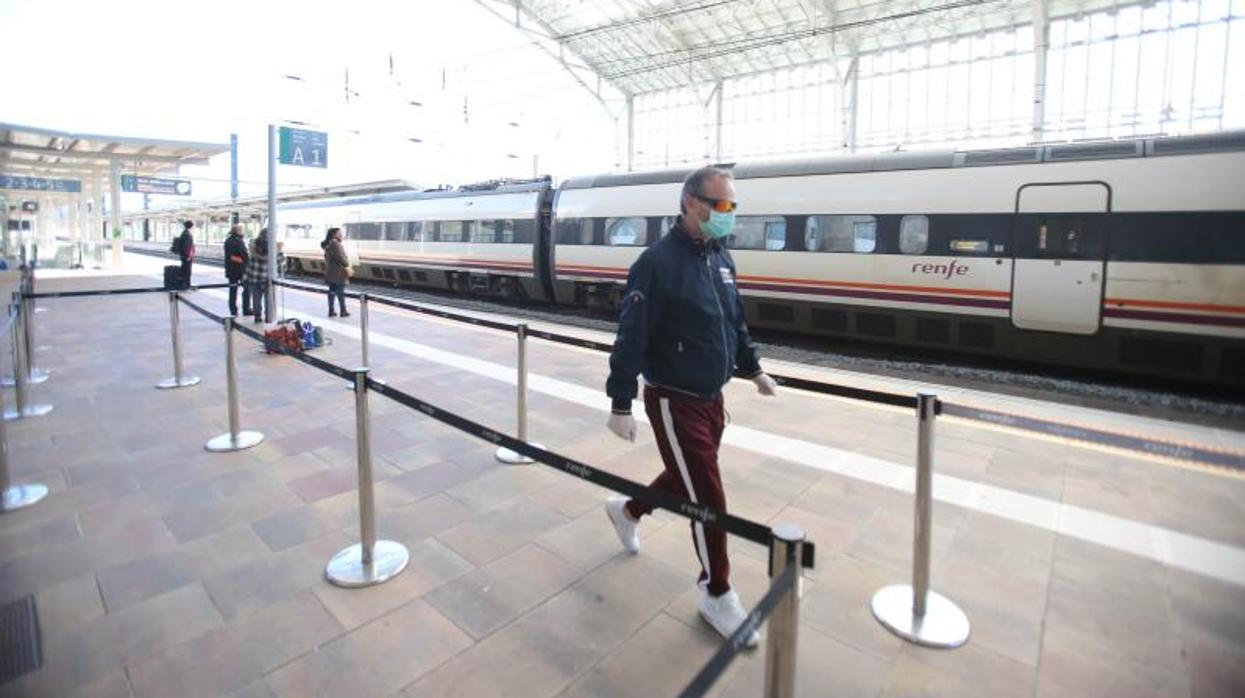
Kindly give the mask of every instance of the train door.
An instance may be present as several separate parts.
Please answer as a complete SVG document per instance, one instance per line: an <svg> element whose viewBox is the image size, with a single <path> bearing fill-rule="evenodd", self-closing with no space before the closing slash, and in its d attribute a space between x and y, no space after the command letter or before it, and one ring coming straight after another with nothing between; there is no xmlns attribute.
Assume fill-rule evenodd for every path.
<svg viewBox="0 0 1245 698"><path fill-rule="evenodd" d="M1100 325L1111 195L1109 186L1102 182L1027 184L1018 189L1013 229L1013 253L1012 322L1017 328L1087 335L1096 333Z"/></svg>

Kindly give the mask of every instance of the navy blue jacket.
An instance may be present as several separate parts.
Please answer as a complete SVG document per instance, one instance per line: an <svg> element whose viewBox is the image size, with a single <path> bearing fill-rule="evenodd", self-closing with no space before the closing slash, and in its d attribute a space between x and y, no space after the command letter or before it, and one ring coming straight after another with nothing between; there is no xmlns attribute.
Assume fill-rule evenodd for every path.
<svg viewBox="0 0 1245 698"><path fill-rule="evenodd" d="M680 218L669 233L649 247L631 267L610 362L610 374L605 387L615 413L628 413L638 390L637 375L642 373L647 383L691 394L704 399L714 399L730 379L736 365L750 376L762 372L748 332L741 299L735 283L735 265L727 250L716 240L698 241L683 230Z"/></svg>

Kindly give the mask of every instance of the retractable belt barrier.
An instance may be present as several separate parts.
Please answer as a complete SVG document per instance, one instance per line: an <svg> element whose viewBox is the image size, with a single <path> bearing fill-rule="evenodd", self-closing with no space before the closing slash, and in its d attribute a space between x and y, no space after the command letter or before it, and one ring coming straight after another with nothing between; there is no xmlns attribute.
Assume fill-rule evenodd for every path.
<svg viewBox="0 0 1245 698"><path fill-rule="evenodd" d="M794 591L798 580L799 566L789 566L773 581L767 591L732 636L725 642L679 695L679 698L698 698L705 695L730 664L746 647L748 637L759 628L769 617L783 598Z"/></svg>
<svg viewBox="0 0 1245 698"><path fill-rule="evenodd" d="M274 340L268 340L261 333L249 328L235 324L233 330L259 342L272 351L288 356L316 368L348 381L354 381L354 372L310 355L304 352L291 350ZM180 302L216 324L223 325L225 318L211 312L183 297L179 297Z"/></svg>
<svg viewBox="0 0 1245 698"><path fill-rule="evenodd" d="M9 469L7 440L5 419L0 419L0 513L21 509L32 505L46 498L50 492L48 486L41 483L33 483L21 485L12 484ZM21 311L19 302L10 305L8 318L0 332L0 337L10 335L16 348L17 337L14 333ZM0 389L0 414L5 413L3 391ZM21 367L15 366L14 369L16 378Z"/></svg>
<svg viewBox="0 0 1245 698"><path fill-rule="evenodd" d="M509 436L408 394L369 376L366 383L367 388L467 434L512 450L542 463L614 491L654 505L693 520L718 527L727 532L765 546L769 546L773 534L770 527L741 518L720 510L691 503L663 492L650 490L647 486L596 468ZM348 381L354 379L354 372L305 353L293 351L267 340L259 332L236 325L235 330L260 342L280 353ZM213 322L223 325L224 319L182 297L181 302ZM814 567L814 546L809 543L804 546L803 567Z"/></svg>
<svg viewBox="0 0 1245 698"><path fill-rule="evenodd" d="M1236 470L1245 470L1245 452L1216 449L1138 435L1114 432L952 403L938 399L936 413L1014 429L1081 441L1175 459L1189 461ZM915 410L918 404L917 397L862 388L832 384L810 379L766 372L780 386L825 395ZM509 332L516 332L517 325L429 307L412 302L376 295L347 292L348 296L356 298L365 294L369 301L453 321ZM609 353L613 344L528 327L526 334L546 341ZM279 285L310 292L324 292L326 287L311 283L277 280ZM736 371L735 377L747 378L742 372Z"/></svg>
<svg viewBox="0 0 1245 698"><path fill-rule="evenodd" d="M115 289L103 289L75 291L25 293L23 297L36 299L118 295L153 293L167 293L171 290L185 291L228 288L240 284L218 283L216 284L203 284L180 289L169 289L162 287L150 287Z"/></svg>

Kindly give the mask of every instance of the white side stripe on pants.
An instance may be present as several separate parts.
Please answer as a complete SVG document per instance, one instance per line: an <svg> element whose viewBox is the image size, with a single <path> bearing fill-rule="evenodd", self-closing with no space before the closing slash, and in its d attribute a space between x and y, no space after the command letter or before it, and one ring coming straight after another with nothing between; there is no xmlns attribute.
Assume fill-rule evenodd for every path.
<svg viewBox="0 0 1245 698"><path fill-rule="evenodd" d="M689 498L693 504L698 504L698 500L673 424L668 398L659 398L662 422L666 437L677 464ZM711 581L711 568L702 522L696 521L692 523L699 558L706 575L706 579L703 585L706 589Z"/></svg>

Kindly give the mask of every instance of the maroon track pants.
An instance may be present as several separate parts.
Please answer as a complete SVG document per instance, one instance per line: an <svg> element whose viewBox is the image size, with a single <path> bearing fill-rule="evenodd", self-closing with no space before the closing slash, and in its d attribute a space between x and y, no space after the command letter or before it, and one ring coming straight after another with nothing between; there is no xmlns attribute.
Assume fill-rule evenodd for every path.
<svg viewBox="0 0 1245 698"><path fill-rule="evenodd" d="M726 502L719 470L717 455L725 423L723 399L705 400L645 385L644 398L646 413L654 430L665 470L651 482L650 487L688 500L695 504L725 510ZM719 527L691 521L693 547L703 568L698 583L712 595L717 596L730 590L726 534ZM632 499L627 505L628 512L636 518L652 512L653 506Z"/></svg>

